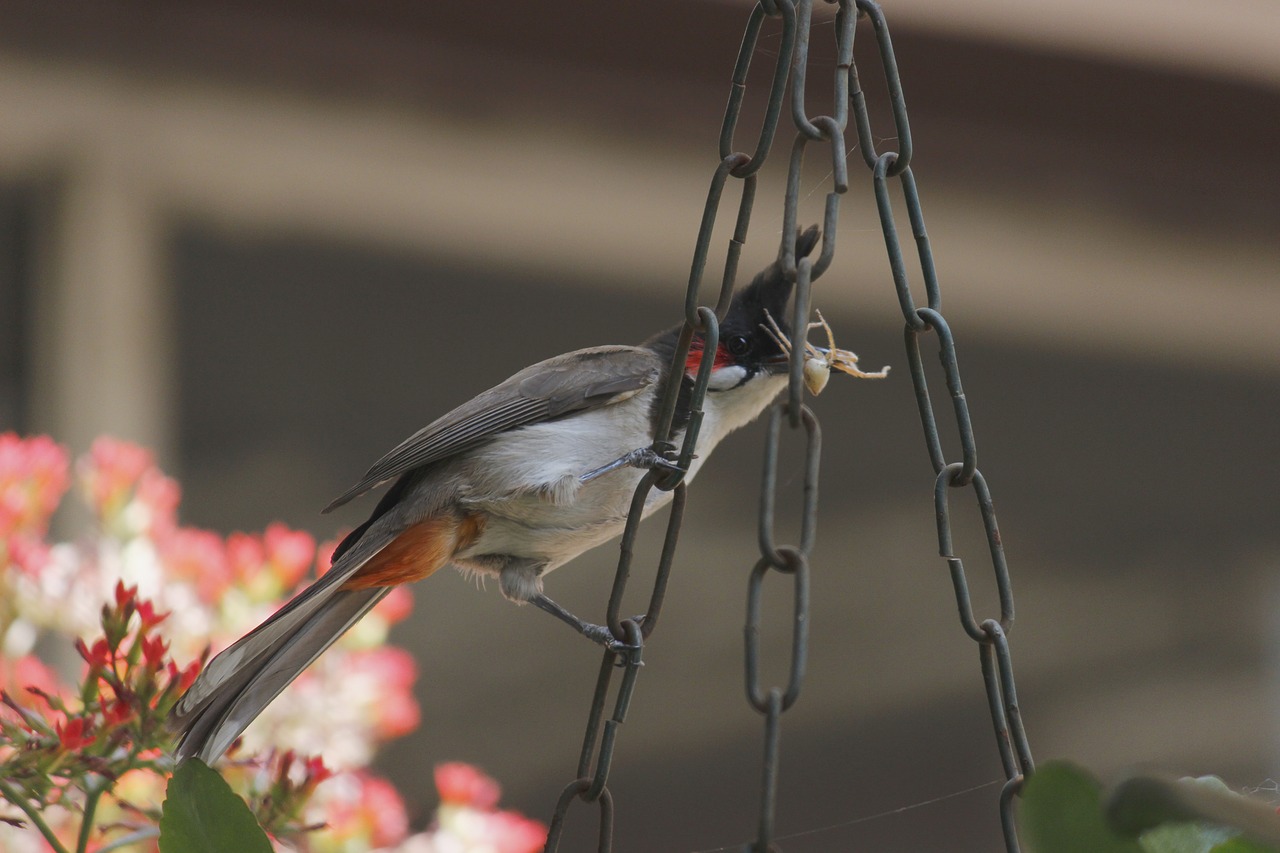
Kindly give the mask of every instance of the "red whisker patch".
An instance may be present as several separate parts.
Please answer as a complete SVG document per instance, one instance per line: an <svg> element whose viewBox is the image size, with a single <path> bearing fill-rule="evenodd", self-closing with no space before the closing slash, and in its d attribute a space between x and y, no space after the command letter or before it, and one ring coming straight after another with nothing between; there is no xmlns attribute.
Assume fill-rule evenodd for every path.
<svg viewBox="0 0 1280 853"><path fill-rule="evenodd" d="M686 373L695 377L701 363L704 346L702 339L695 339L691 343L685 366ZM719 369L733 364L733 358L724 345L718 345L715 354L713 369Z"/></svg>

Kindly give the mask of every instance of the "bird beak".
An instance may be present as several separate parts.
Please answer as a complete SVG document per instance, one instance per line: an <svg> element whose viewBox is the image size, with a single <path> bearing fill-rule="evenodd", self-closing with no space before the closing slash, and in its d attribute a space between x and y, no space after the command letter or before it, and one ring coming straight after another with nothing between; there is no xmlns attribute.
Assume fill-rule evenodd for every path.
<svg viewBox="0 0 1280 853"><path fill-rule="evenodd" d="M763 362L764 369L773 374L779 374L788 373L790 360L789 354L783 353L768 359ZM829 354L831 349L810 344L811 348L816 351L822 362L830 362ZM805 355L806 360L814 359L814 355Z"/></svg>
<svg viewBox="0 0 1280 853"><path fill-rule="evenodd" d="M789 369L790 359L788 353L783 353L772 357L763 361L762 366L765 371L771 374L778 375L787 373Z"/></svg>

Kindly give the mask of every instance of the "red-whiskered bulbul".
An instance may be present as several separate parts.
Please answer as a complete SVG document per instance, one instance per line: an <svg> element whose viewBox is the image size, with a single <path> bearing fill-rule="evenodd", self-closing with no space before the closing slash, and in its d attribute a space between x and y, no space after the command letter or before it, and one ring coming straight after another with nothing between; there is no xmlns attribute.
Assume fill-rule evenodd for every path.
<svg viewBox="0 0 1280 853"><path fill-rule="evenodd" d="M585 551L621 534L643 468L672 464L650 449L662 398L670 380L681 382L672 438L678 444L689 418L689 399L704 347L696 335L680 376L670 376L680 328L675 327L637 346L600 346L567 353L530 366L421 429L375 463L358 483L334 500L326 512L395 478L369 519L345 537L333 554L331 569L253 631L213 658L174 709L172 723L181 736L178 755L214 762L277 694L396 585L423 579L450 562L463 570L497 578L504 597L548 610L600 644L619 647L608 628L586 624L543 595L543 576ZM788 343L785 316L793 285L777 260L734 296L722 323L697 443L685 479L690 481L726 434L753 421L787 385ZM819 237L813 226L797 237L796 257L809 256ZM672 492L654 489L647 495L646 515L669 501Z"/></svg>

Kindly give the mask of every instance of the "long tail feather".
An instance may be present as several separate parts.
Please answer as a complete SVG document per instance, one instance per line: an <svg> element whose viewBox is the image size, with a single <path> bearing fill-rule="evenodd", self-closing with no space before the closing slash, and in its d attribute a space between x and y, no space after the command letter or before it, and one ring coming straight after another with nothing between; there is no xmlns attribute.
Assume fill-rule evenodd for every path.
<svg viewBox="0 0 1280 853"><path fill-rule="evenodd" d="M215 762L245 729L284 688L391 590L387 587L347 591L339 591L326 598L305 622L291 632L281 633L271 620L239 642L252 646L265 639L266 645L249 659L241 658L234 673L215 687L200 704L174 720L184 733L176 754L180 761L195 755L207 763Z"/></svg>
<svg viewBox="0 0 1280 853"><path fill-rule="evenodd" d="M177 751L178 760L197 755L208 764L216 760L263 709L317 657L390 591L385 587L345 591L340 587L364 564L396 538L404 525L388 521L374 526L343 554L329 571L254 630L215 657L174 707L169 723L181 738Z"/></svg>

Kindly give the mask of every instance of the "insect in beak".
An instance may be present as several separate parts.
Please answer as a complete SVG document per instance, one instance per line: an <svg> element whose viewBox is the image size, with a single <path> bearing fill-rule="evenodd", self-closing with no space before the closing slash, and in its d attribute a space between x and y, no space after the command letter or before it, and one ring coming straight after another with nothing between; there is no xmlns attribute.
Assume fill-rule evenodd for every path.
<svg viewBox="0 0 1280 853"><path fill-rule="evenodd" d="M828 346L824 348L815 346L806 340L804 344L805 359L803 369L803 377L806 388L816 397L825 389L832 368L857 378L870 379L882 379L887 377L890 368L886 366L876 372L865 372L857 367L858 356L851 351L840 349L835 346L834 333L820 311L816 311L818 321L807 325L805 332L820 328L826 332ZM772 316L766 312L767 324L760 325L787 355L788 362L793 348Z"/></svg>

